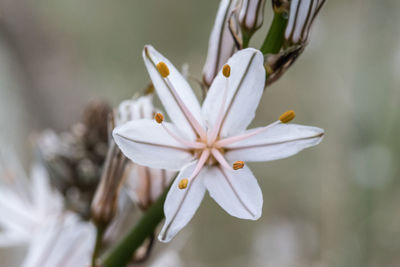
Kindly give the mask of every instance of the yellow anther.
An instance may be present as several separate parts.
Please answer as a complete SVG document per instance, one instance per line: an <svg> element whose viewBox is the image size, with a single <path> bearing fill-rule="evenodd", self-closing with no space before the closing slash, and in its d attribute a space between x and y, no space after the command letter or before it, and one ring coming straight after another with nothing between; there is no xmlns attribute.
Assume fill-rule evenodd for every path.
<svg viewBox="0 0 400 267"><path fill-rule="evenodd" d="M231 68L229 68L231 67L227 64L223 66L222 72L224 76L228 78L229 77L230 77Z"/></svg>
<svg viewBox="0 0 400 267"><path fill-rule="evenodd" d="M169 70L169 69L166 64L162 61L160 61L156 66L159 72L163 78L164 78L168 77L170 73Z"/></svg>
<svg viewBox="0 0 400 267"><path fill-rule="evenodd" d="M164 116L160 113L156 113L154 117L154 119L155 119L158 124L159 122L159 124L163 122L164 118Z"/></svg>
<svg viewBox="0 0 400 267"><path fill-rule="evenodd" d="M183 189L187 188L188 183L188 179L187 178L183 178L185 179L180 180L179 185L178 184L179 189Z"/></svg>
<svg viewBox="0 0 400 267"><path fill-rule="evenodd" d="M280 116L279 119L282 123L287 123L291 121L295 118L296 115L294 111L293 110L289 110L287 111Z"/></svg>
<svg viewBox="0 0 400 267"><path fill-rule="evenodd" d="M233 163L233 169L236 170L240 169L244 167L244 162L242 161L237 161Z"/></svg>

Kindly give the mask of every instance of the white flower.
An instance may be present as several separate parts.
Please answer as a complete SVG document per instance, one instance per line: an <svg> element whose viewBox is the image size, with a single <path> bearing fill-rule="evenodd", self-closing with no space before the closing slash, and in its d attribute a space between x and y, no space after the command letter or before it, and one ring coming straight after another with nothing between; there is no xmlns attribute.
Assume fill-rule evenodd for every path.
<svg viewBox="0 0 400 267"><path fill-rule="evenodd" d="M70 212L66 212L63 216L56 219L54 218L44 223L41 228L33 237L33 239L28 249L28 253L22 266L25 267L53 267L58 266L67 267L86 266L90 263L91 255L93 248L95 233L95 229L91 223L81 221L78 216Z"/></svg>
<svg viewBox="0 0 400 267"><path fill-rule="evenodd" d="M225 64L229 57L236 51L235 42L233 37L229 29L228 23L230 18L233 11L238 5L240 1L238 0L222 0L220 3L216 18L214 24L213 28L210 35L208 49L207 58L203 70L203 79L204 83L208 86L211 84L219 69Z"/></svg>
<svg viewBox="0 0 400 267"><path fill-rule="evenodd" d="M31 181L22 175L23 171L19 170L8 170L8 172L18 171L20 176L7 175L5 167L2 173L0 168L1 181L0 188L0 227L4 229L0 234L0 246L7 246L13 243L27 244L31 241L32 235L40 229L41 225L50 219L61 215L63 211L63 203L62 198L57 192L53 191L50 185L48 175L43 166L36 164L32 170Z"/></svg>
<svg viewBox="0 0 400 267"><path fill-rule="evenodd" d="M207 189L217 203L231 215L239 218L255 220L261 216L263 200L261 190L253 174L243 161L268 161L287 157L296 154L301 150L319 143L323 135L323 129L287 123L295 116L293 112L284 113L279 120L267 126L249 130L245 130L255 116L255 112L264 89L265 78L264 59L260 52L251 48L242 50L233 55L213 81L205 100L201 107L190 86L171 63L151 46L146 46L143 55L145 63L157 92L172 122L163 122L161 113L156 116L157 123L153 120L138 120L129 122L115 129L113 135L116 142L124 154L138 164L151 167L180 171L167 196L164 207L166 219L165 224L159 236L160 241L168 242L188 223L199 206Z"/></svg>

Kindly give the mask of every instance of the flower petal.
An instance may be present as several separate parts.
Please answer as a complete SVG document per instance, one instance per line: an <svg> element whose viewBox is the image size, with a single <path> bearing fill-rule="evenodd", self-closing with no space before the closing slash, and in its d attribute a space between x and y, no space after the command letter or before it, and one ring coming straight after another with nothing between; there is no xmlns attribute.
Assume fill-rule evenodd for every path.
<svg viewBox="0 0 400 267"><path fill-rule="evenodd" d="M158 237L161 242L169 242L191 219L198 208L205 194L205 188L200 176L207 169L203 169L198 176L188 182L187 188L180 190L178 186L181 179L189 177L193 172L196 166L197 160L185 166L182 170L172 185L170 190L168 193L164 206L164 213L166 218L165 223Z"/></svg>
<svg viewBox="0 0 400 267"><path fill-rule="evenodd" d="M308 147L314 146L320 143L324 134L324 130L320 128L293 124L278 124L260 133L249 138L226 146L227 151L225 155L228 161L234 161L238 160L247 161L269 161L289 157ZM252 129L248 131L253 131L258 129Z"/></svg>
<svg viewBox="0 0 400 267"><path fill-rule="evenodd" d="M227 62L231 68L230 76L228 79L228 88L226 88L227 82L221 71L217 75L212 84L203 105L202 110L209 127L213 127L216 123L218 115L218 107L225 106L224 115L220 132L221 137L233 135L244 131L253 119L262 94L265 82L265 70L263 66L264 59L262 53L255 49L249 48L240 51L233 55ZM226 99L224 99L224 89L228 90Z"/></svg>
<svg viewBox="0 0 400 267"><path fill-rule="evenodd" d="M183 109L173 92L173 90L170 86L160 74L156 66L161 60L169 67L169 74L168 79L178 95L186 107L192 114L199 124L204 127L204 123L201 114L201 108L199 103L189 84L173 65L173 64L150 45L146 45L143 52L144 61L152 81L159 97L163 105L171 120L175 125L179 126L187 137L195 138L195 132L188 118L185 114Z"/></svg>
<svg viewBox="0 0 400 267"><path fill-rule="evenodd" d="M173 170L178 170L193 159L193 156L185 146L178 142L166 132L162 125L158 124L153 120L144 120L131 121L114 129L113 136L115 141L123 153L130 159L138 164L155 168L159 168ZM177 133L177 131L171 123L162 122L165 126Z"/></svg>
<svg viewBox="0 0 400 267"><path fill-rule="evenodd" d="M244 219L256 220L261 216L263 203L262 193L256 179L250 169L246 165L244 168L234 171L230 171L220 167L212 167L204 178L205 185L211 197L227 212L232 216Z"/></svg>

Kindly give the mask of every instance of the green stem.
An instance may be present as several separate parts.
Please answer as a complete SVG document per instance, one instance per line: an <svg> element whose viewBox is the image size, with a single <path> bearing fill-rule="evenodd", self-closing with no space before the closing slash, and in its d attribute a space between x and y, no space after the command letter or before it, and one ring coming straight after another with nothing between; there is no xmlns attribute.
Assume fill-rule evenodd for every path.
<svg viewBox="0 0 400 267"><path fill-rule="evenodd" d="M287 19L284 14L285 13L275 13L274 16L271 26L261 48L260 49L263 54L275 54L279 52L283 44L284 40L284 34L286 27L287 23Z"/></svg>
<svg viewBox="0 0 400 267"><path fill-rule="evenodd" d="M103 239L104 234L106 227L101 226L97 226L97 228L95 244L92 256L92 265L90 266L94 267L98 266L97 263L97 258L100 251Z"/></svg>
<svg viewBox="0 0 400 267"><path fill-rule="evenodd" d="M242 49L248 48L249 46L249 42L251 38L252 34L252 33L242 30Z"/></svg>
<svg viewBox="0 0 400 267"><path fill-rule="evenodd" d="M163 205L167 194L169 190L168 187L165 191L158 199L146 212L137 223L117 246L112 249L104 258L102 262L101 266L108 267L122 267L127 265L131 260L133 256L135 251L140 247L147 237L154 233L155 229L164 217L163 209Z"/></svg>

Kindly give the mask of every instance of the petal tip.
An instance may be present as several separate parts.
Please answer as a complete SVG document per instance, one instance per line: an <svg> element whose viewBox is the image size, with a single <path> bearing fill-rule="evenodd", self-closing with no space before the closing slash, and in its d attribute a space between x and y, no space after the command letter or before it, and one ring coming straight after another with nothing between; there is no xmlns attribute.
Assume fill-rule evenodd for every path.
<svg viewBox="0 0 400 267"><path fill-rule="evenodd" d="M169 243L172 239L173 237L170 236L165 234L166 233L162 231L158 236L158 240L163 243Z"/></svg>

